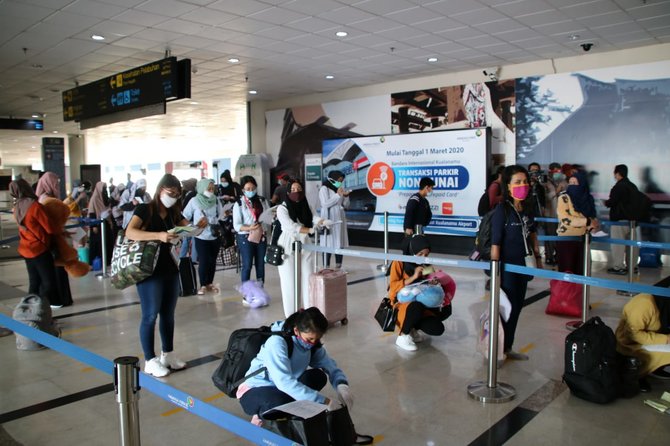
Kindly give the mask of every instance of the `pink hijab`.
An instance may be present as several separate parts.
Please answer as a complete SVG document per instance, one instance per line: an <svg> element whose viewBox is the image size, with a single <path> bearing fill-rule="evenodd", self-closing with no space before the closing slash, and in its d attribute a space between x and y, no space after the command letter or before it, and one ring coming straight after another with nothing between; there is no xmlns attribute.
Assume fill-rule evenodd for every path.
<svg viewBox="0 0 670 446"><path fill-rule="evenodd" d="M30 207L37 201L37 197L34 193L29 183L23 179L19 179L11 182L9 185L10 196L15 199L14 210L14 215L15 219L19 225L25 228L23 221Z"/></svg>
<svg viewBox="0 0 670 446"><path fill-rule="evenodd" d="M35 192L41 203L45 198L50 197L60 199L60 195L59 178L55 173L51 172L45 172L38 182L37 187Z"/></svg>

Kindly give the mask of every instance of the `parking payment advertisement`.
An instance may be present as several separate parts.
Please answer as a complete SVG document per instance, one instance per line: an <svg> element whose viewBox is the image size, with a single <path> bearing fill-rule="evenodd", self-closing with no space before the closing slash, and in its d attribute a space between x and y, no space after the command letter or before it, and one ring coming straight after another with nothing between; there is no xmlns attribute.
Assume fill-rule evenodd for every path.
<svg viewBox="0 0 670 446"><path fill-rule="evenodd" d="M347 212L349 228L384 231L384 212L389 212L389 232L403 232L403 223L406 204L411 195L418 192L420 179L425 176L432 178L436 184L428 198L433 215L430 225L424 228L425 233L444 234L451 230L476 232L478 225L477 207L479 199L486 187L490 146L490 128L476 128L430 132L361 137L327 140L323 142L323 167L324 177L331 170L339 170L346 174L344 186L350 193L350 205Z"/></svg>

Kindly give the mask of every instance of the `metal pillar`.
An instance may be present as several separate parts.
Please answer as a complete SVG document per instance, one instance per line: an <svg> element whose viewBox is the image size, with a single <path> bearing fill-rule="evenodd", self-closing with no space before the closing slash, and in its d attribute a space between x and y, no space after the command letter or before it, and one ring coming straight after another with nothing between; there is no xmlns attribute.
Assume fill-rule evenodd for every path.
<svg viewBox="0 0 670 446"><path fill-rule="evenodd" d="M478 381L470 384L467 389L469 396L474 399L483 403L502 403L507 402L515 398L516 394L515 388L508 384L497 381L497 362L499 317L500 277L500 270L499 261L491 261L491 293L489 315L489 320L488 377L487 381Z"/></svg>
<svg viewBox="0 0 670 446"><path fill-rule="evenodd" d="M571 321L566 323L566 328L571 331L577 329L587 321L589 317L590 297L590 286L585 284L584 283L582 293L582 318L578 321ZM583 273L584 277L591 277L591 258L590 251L591 237L592 237L590 232L586 232L584 236L583 263Z"/></svg>
<svg viewBox="0 0 670 446"><path fill-rule="evenodd" d="M389 212L385 210L384 215L384 253L386 257L388 256L389 250L389 232L388 228ZM377 265L377 269L381 270L382 272L386 272L389 267L389 263L388 258L385 257L384 263Z"/></svg>
<svg viewBox="0 0 670 446"><path fill-rule="evenodd" d="M97 274L96 273L96 277L101 278L106 278L111 277L107 273L107 255L106 236L107 238L106 230L106 226L102 220L100 223L101 245L102 253L102 272Z"/></svg>
<svg viewBox="0 0 670 446"><path fill-rule="evenodd" d="M628 268L627 280L629 284L633 283L634 270L637 264L637 258L634 258L634 248L633 244L632 244L627 247L627 270ZM636 240L636 221L629 221L629 228L630 230L629 239L632 243ZM635 292L621 290L617 290L618 295L628 296L632 296L636 294Z"/></svg>
<svg viewBox="0 0 670 446"><path fill-rule="evenodd" d="M293 242L294 262L294 308L297 312L301 307L301 283L302 285L301 276L301 258L302 242L298 240Z"/></svg>
<svg viewBox="0 0 670 446"><path fill-rule="evenodd" d="M416 224L415 227L414 234L417 235L423 235L424 233L424 229L423 225Z"/></svg>
<svg viewBox="0 0 670 446"><path fill-rule="evenodd" d="M320 255L324 256L323 261L323 265L326 266L325 257L326 253L322 253L316 252L314 256L314 271L318 271L319 269L319 264L318 260ZM319 246L319 233L316 229L314 235L314 242L315 246Z"/></svg>
<svg viewBox="0 0 670 446"><path fill-rule="evenodd" d="M139 358L127 356L114 359L114 381L116 400L118 404L120 428L120 442L121 446L140 446L140 428L138 403L140 386L139 385Z"/></svg>

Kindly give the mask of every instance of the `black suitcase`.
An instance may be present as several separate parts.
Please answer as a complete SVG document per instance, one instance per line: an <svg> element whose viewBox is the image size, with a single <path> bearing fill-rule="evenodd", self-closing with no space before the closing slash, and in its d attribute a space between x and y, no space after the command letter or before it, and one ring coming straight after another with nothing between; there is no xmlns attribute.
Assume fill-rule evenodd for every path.
<svg viewBox="0 0 670 446"><path fill-rule="evenodd" d="M188 296L197 294L197 284L195 267L190 257L181 257L179 266L180 290L179 296Z"/></svg>

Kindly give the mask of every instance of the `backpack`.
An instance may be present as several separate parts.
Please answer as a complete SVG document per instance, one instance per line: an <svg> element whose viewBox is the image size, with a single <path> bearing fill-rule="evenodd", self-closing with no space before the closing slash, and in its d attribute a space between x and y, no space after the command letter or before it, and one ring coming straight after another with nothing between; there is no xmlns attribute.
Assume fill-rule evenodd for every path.
<svg viewBox="0 0 670 446"><path fill-rule="evenodd" d="M245 377L245 375L249 369L251 362L258 354L262 345L273 335L284 337L287 344L289 359L292 354L293 348L293 342L291 338L281 332L273 331L267 326L262 326L258 328L243 328L235 330L230 335L227 347L220 364L212 375L212 381L216 387L230 397L235 398L238 386L251 377L266 371L264 367Z"/></svg>
<svg viewBox="0 0 670 446"><path fill-rule="evenodd" d="M612 330L598 317L593 317L566 337L565 342L565 368L563 380L568 386L572 394L582 399L601 404L610 403L620 394L620 379L617 363L616 338Z"/></svg>
<svg viewBox="0 0 670 446"><path fill-rule="evenodd" d="M619 205L619 210L622 218L630 221L647 222L651 220L651 212L653 204L650 198L644 193L639 190L634 184L628 182L627 193L624 200Z"/></svg>
<svg viewBox="0 0 670 446"><path fill-rule="evenodd" d="M497 206L496 206L484 215L480 223L475 239L475 248L469 257L470 260L477 261L490 261L491 245L491 228L493 215ZM503 203L505 214L505 220L507 220L507 206Z"/></svg>
<svg viewBox="0 0 670 446"><path fill-rule="evenodd" d="M487 189L486 188L484 192L482 195L479 200L478 205L477 211L479 216L482 217L484 216L491 210L489 198Z"/></svg>

